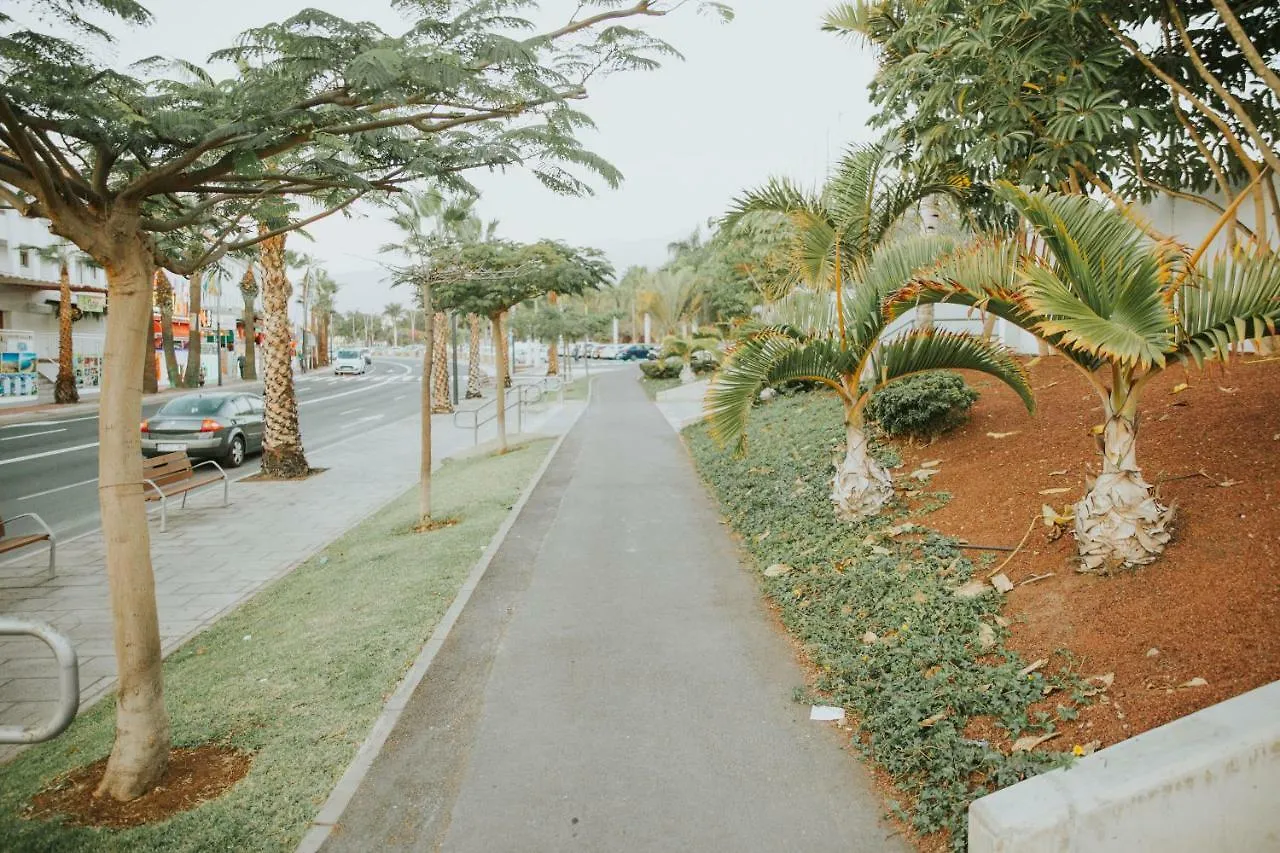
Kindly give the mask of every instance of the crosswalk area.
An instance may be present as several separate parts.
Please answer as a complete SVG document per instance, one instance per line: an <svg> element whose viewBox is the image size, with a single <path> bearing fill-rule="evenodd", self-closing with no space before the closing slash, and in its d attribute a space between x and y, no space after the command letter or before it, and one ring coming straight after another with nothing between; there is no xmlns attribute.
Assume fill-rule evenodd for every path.
<svg viewBox="0 0 1280 853"><path fill-rule="evenodd" d="M421 375L411 375L407 374L391 376L384 374L371 373L352 375L336 376L332 374L316 372L304 374L294 374L294 385L307 385L313 387L393 382L408 383L420 383L422 379Z"/></svg>

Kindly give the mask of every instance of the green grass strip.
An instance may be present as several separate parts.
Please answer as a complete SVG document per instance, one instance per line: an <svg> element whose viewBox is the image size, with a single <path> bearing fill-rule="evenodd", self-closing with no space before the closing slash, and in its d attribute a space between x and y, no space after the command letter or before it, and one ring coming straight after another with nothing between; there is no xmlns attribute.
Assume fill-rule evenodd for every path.
<svg viewBox="0 0 1280 853"><path fill-rule="evenodd" d="M1001 644L1007 631L995 621L1002 603L993 589L973 598L956 597L952 591L975 575L975 565L951 540L930 530L895 539L884 528L909 520L901 508L859 525L837 521L829 497L833 458L843 440L842 407L831 395L815 392L780 398L754 409L749 423L747 456L737 459L710 439L704 426L691 427L685 433L695 461L758 569L785 563L791 571L760 580L786 625L820 672L813 695L801 687L796 697L850 708L861 731L852 743L891 774L906 798L889 809L923 835L946 832L954 850L965 848L967 808L972 799L1068 761L1065 755L1040 751L1008 754L981 739L965 737L968 721L982 717L1012 737L1053 731L1057 721L1073 719L1076 706L1086 701L1079 681L1044 673L1020 674L1025 663ZM993 628L994 645L984 651L979 633L982 622ZM896 464L891 448L878 448L883 463ZM939 493L922 497L935 504L949 497Z"/></svg>
<svg viewBox="0 0 1280 853"><path fill-rule="evenodd" d="M416 487L175 652L165 663L165 687L175 747L219 742L255 753L250 774L224 796L159 824L124 830L100 830L22 819L19 813L32 796L58 775L106 756L113 736L114 702L108 698L84 713L64 736L27 751L0 769L0 848L15 851L291 851L347 766L400 678L405 674L484 550L549 450L549 440L527 444L505 456L446 461L435 476L436 516L459 518L458 525L419 535L404 532L416 521Z"/></svg>

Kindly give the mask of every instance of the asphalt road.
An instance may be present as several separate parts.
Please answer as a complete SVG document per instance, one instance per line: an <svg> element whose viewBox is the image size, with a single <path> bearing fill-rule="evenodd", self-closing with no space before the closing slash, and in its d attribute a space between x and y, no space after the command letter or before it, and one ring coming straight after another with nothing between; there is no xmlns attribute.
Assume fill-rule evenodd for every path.
<svg viewBox="0 0 1280 853"><path fill-rule="evenodd" d="M30 512L38 513L62 539L99 526L97 483L98 418L97 414L0 426L0 518ZM357 440L367 428L420 414L421 363L411 359L377 358L364 376L336 377L324 369L295 377L304 449L311 450L339 442ZM255 455L232 475L237 477L253 473L260 467ZM150 416L163 403L157 402L143 408L143 418ZM244 390L261 393L261 387L245 386Z"/></svg>

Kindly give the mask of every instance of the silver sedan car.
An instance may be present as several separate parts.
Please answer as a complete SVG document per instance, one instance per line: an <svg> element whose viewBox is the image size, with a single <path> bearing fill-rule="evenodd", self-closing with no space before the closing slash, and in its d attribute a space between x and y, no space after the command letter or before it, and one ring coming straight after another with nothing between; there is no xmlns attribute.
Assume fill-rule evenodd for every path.
<svg viewBox="0 0 1280 853"><path fill-rule="evenodd" d="M179 396L169 401L141 425L142 454L149 457L182 450L192 457L219 459L228 467L239 467L249 453L262 451L264 429L264 402L260 396L238 392L220 392L213 391Z"/></svg>

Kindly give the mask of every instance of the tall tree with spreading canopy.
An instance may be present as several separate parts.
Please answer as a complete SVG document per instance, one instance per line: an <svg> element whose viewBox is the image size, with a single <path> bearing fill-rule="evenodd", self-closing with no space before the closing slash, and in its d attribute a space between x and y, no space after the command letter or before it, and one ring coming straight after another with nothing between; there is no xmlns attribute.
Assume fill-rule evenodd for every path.
<svg viewBox="0 0 1280 853"><path fill-rule="evenodd" d="M49 219L52 231L76 244L106 268L110 301L100 420L99 490L119 668L115 742L98 793L127 801L151 789L166 769L170 740L160 667L160 648L137 428L151 322L151 270L157 265L188 275L233 250L247 248L345 208L359 199L425 176L462 186L466 169L523 166L554 191L586 192L586 172L616 183L615 168L582 147L574 133L589 121L571 107L603 73L650 68L673 51L666 43L625 22L667 15L682 2L585 3L569 23L540 33L516 14L537 4L515 0L495 8L490 0L391 0L412 22L399 36L314 9L248 31L213 58L235 73L220 80L193 62L152 60L127 73L102 64L99 52L34 27L12 26L0 34L0 198L25 216ZM147 10L130 0L49 0L42 5L73 21L80 33L96 30L80 10L146 24ZM254 234L252 201L306 196L310 207ZM198 229L213 235L202 254L180 265L161 248L156 236Z"/></svg>
<svg viewBox="0 0 1280 853"><path fill-rule="evenodd" d="M1074 509L1074 529L1083 571L1101 573L1153 563L1170 540L1171 509L1162 504L1137 463L1138 408L1143 388L1173 361L1202 365L1207 360L1227 362L1233 344L1274 334L1280 317L1280 259L1272 250L1234 251L1202 264L1203 246L1194 252L1171 240L1155 240L1120 212L1085 197L1002 185L998 193L1034 226L1037 241L1033 244L1023 235L983 241L920 273L898 297L899 304L928 301L978 305L1041 337L1079 367L1102 404L1104 420L1099 429L1103 469ZM1233 214L1227 210L1219 225Z"/></svg>

